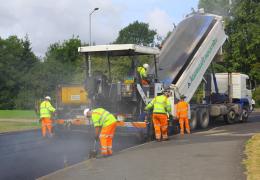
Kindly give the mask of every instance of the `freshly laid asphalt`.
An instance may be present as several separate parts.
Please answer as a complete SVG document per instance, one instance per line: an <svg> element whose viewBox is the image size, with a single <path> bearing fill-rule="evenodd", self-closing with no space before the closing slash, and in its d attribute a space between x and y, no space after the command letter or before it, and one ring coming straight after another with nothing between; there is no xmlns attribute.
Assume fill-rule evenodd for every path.
<svg viewBox="0 0 260 180"><path fill-rule="evenodd" d="M87 160L76 165L63 169L39 179L54 180L85 180L87 179L96 180L174 180L246 180L245 170L242 163L245 157L243 152L245 143L254 133L260 133L260 113L253 113L247 123L241 123L230 125L225 125L220 123L206 131L194 132L193 134L182 137L178 135L173 136L168 142L152 142L144 144L119 152L108 158Z"/></svg>
<svg viewBox="0 0 260 180"><path fill-rule="evenodd" d="M80 132L74 133L62 138L42 139L40 131L33 131L14 133L0 134L0 180L28 180L35 179L65 167L88 159L89 150L93 148L93 136L82 131ZM133 146L141 142L134 136L129 137L123 136L116 136L114 146L114 150L117 151Z"/></svg>

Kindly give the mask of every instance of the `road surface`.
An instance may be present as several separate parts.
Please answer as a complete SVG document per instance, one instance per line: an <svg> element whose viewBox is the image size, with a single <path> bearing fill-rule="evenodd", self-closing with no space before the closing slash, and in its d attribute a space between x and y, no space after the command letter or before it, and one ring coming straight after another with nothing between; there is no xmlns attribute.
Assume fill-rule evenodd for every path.
<svg viewBox="0 0 260 180"><path fill-rule="evenodd" d="M240 123L232 125L222 125L221 123L207 131L196 132L192 134L182 137L178 135L173 136L168 142L151 142L128 149L116 154L112 157L101 159L93 159L85 161L77 165L60 170L47 176L40 178L46 180L86 180L84 179L98 180L174 180L246 180L245 170L241 162L245 158L243 153L245 142L255 133L260 133L260 113L254 113L250 118L248 123Z"/></svg>
<svg viewBox="0 0 260 180"><path fill-rule="evenodd" d="M65 138L59 139L55 138L50 140L41 138L40 130L36 131L32 131L15 133L4 134L0 134L0 179L7 180L28 180L35 179L39 177L50 173L69 165L71 165L87 159L88 154L90 149L93 148L93 140L90 135L82 132L74 134ZM115 136L114 150L117 151L121 150L125 148L130 147L139 143L138 139L135 137L123 137Z"/></svg>

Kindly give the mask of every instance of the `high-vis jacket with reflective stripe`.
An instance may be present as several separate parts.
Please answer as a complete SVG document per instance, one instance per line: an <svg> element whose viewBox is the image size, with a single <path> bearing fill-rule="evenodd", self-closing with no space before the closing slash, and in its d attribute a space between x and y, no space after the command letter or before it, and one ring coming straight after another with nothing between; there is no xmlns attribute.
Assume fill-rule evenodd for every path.
<svg viewBox="0 0 260 180"><path fill-rule="evenodd" d="M117 121L115 117L107 111L105 109L101 108L97 108L97 109L92 110L92 114L91 118L93 122L95 128L96 127L100 126L104 127L108 126Z"/></svg>
<svg viewBox="0 0 260 180"><path fill-rule="evenodd" d="M55 109L51 104L50 102L45 100L46 101L43 101L40 105L40 118L45 118L43 117L48 118L52 117L51 116L51 113L55 111Z"/></svg>
<svg viewBox="0 0 260 180"><path fill-rule="evenodd" d="M190 112L189 108L189 104L188 103L184 101L181 101L177 103L176 108L176 116L179 118L189 118L189 110Z"/></svg>
<svg viewBox="0 0 260 180"><path fill-rule="evenodd" d="M171 113L171 104L168 98L164 95L162 95L155 97L145 108L145 110L152 109L153 107L153 113L163 114L170 113Z"/></svg>
<svg viewBox="0 0 260 180"><path fill-rule="evenodd" d="M147 77L147 72L145 68L143 67L138 67L137 70L139 73L141 78L143 79Z"/></svg>

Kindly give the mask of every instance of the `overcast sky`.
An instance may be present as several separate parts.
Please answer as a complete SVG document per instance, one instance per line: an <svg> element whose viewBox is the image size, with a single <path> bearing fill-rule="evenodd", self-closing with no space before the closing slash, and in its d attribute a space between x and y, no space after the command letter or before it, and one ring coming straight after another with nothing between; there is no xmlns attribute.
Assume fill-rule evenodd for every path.
<svg viewBox="0 0 260 180"><path fill-rule="evenodd" d="M85 42L89 42L89 13L96 7L101 8L92 15L92 40L97 44L108 44L115 40L120 30L131 23L136 20L143 22L149 23L151 29L156 29L159 35L164 36L173 26L173 22L177 23L182 19L184 15L190 12L192 7L197 8L198 0L0 0L0 37L5 38L11 35L16 35L22 39L27 33L31 41L33 50L38 56L44 56L45 53L48 46L52 43L65 40L77 35Z"/></svg>

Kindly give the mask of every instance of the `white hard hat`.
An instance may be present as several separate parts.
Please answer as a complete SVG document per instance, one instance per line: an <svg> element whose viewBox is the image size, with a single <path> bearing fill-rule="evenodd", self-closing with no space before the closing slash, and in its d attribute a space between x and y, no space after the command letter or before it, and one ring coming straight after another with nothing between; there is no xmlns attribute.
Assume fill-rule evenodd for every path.
<svg viewBox="0 0 260 180"><path fill-rule="evenodd" d="M143 67L147 69L149 68L149 64L143 64Z"/></svg>
<svg viewBox="0 0 260 180"><path fill-rule="evenodd" d="M84 116L87 116L87 114L90 110L91 109L87 108L84 110Z"/></svg>
<svg viewBox="0 0 260 180"><path fill-rule="evenodd" d="M51 100L51 97L50 96L46 96L45 99L50 100Z"/></svg>

